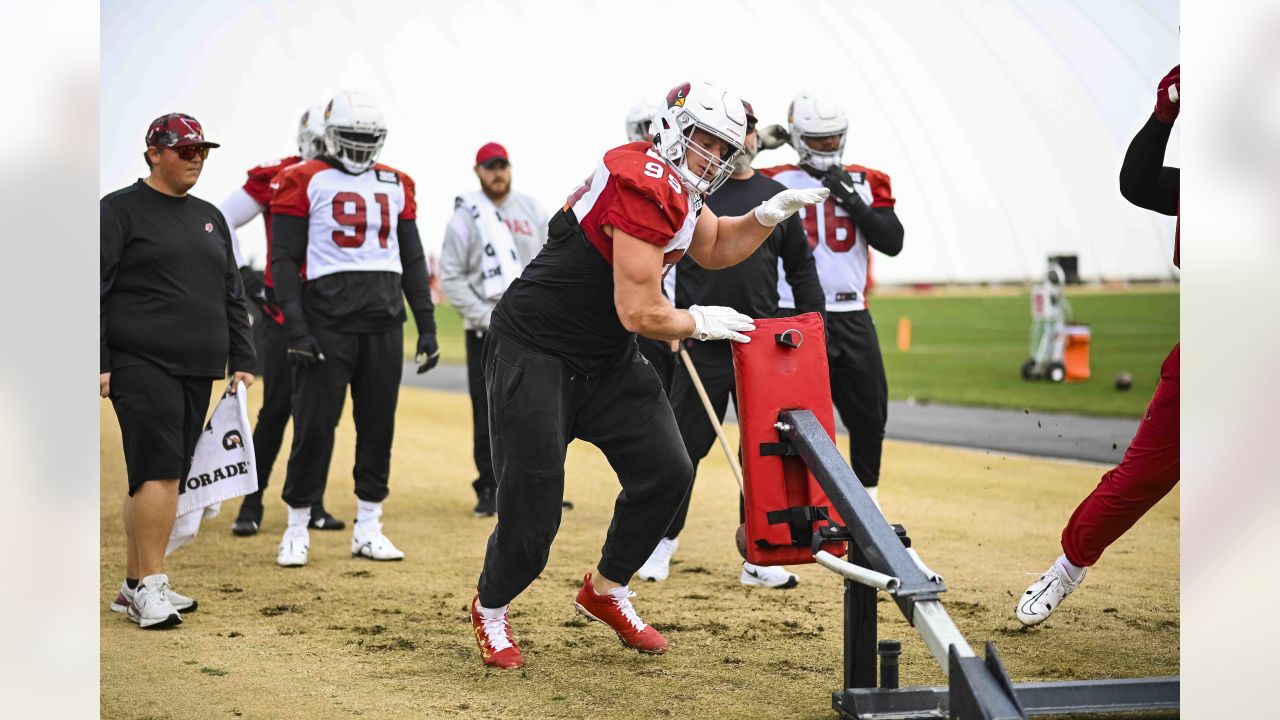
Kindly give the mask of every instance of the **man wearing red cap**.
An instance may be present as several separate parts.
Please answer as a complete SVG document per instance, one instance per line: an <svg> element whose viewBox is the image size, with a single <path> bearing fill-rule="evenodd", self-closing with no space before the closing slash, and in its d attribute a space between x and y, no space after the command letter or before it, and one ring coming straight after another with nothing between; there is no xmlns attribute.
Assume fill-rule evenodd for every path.
<svg viewBox="0 0 1280 720"><path fill-rule="evenodd" d="M173 113L154 120L147 131L144 159L151 173L130 186L107 195L100 202L100 396L111 400L119 420L129 485L123 513L127 539L126 579L111 607L148 630L182 623L180 613L195 611L196 601L170 590L163 559L176 515L179 479L186 477L208 407L213 379L222 379L228 366L233 371L232 386L253 384L254 353L245 298L225 219L214 205L187 194L199 178L210 149L219 146L205 139L201 125L189 115Z"/></svg>
<svg viewBox="0 0 1280 720"><path fill-rule="evenodd" d="M447 224L440 259L441 290L464 319L468 378L473 414L473 452L478 478L472 483L477 497L475 517L492 517L495 513L496 482L492 465L486 397L482 366L482 352L492 313L503 293L546 242L548 217L544 208L532 197L511 190L512 172L508 153L502 145L491 141L478 149L474 171L482 188L459 196L455 199L455 212Z"/></svg>

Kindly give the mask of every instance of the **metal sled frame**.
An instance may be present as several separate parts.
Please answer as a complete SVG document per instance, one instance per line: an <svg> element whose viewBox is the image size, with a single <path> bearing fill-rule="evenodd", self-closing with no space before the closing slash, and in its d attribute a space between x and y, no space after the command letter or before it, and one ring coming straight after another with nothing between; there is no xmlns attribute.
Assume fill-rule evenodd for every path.
<svg viewBox="0 0 1280 720"><path fill-rule="evenodd" d="M941 578L927 568L912 549L904 529L889 524L811 411L791 410L779 414L780 444L753 450L800 456L823 489L847 526L827 527L814 536L812 545L818 562L844 577L844 689L833 692L832 706L842 717L857 720L910 720L934 718L973 720L1013 720L1035 715L1068 715L1084 713L1101 716L1140 711L1179 709L1179 677L1022 683L1012 685L992 643L986 643L984 660L976 655L945 611L939 597L947 589ZM879 590L887 591L948 676L949 687L897 687L896 643L887 643L881 685L877 687L877 594ZM818 549L822 542L834 539L850 540L847 562Z"/></svg>

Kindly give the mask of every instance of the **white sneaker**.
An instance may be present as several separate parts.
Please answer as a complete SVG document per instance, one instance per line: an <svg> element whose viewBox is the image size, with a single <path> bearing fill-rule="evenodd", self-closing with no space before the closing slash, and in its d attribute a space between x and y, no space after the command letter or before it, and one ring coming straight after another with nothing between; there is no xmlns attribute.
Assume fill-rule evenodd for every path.
<svg viewBox="0 0 1280 720"><path fill-rule="evenodd" d="M799 581L799 577L779 566L760 566L744 561L740 581L741 585L782 589L788 589L797 586Z"/></svg>
<svg viewBox="0 0 1280 720"><path fill-rule="evenodd" d="M636 574L643 580L658 582L667 579L669 575L669 566L672 555L678 547L678 539L663 538L660 541L650 556Z"/></svg>
<svg viewBox="0 0 1280 720"><path fill-rule="evenodd" d="M376 521L368 521L364 523L354 523L351 547L352 557L362 557L382 561L395 561L403 559L406 555L400 550L383 534L381 523Z"/></svg>
<svg viewBox="0 0 1280 720"><path fill-rule="evenodd" d="M128 610L134 599L137 590L128 588L127 583L122 581L121 587L115 599L110 605L110 609L114 612L127 614ZM169 601L179 613L185 613L194 612L198 607L198 602L194 599L180 594L170 589L166 589L166 596Z"/></svg>
<svg viewBox="0 0 1280 720"><path fill-rule="evenodd" d="M278 565L285 567L301 567L307 564L309 552L309 532L304 528L287 528L279 545L277 560Z"/></svg>
<svg viewBox="0 0 1280 720"><path fill-rule="evenodd" d="M1065 598L1075 590L1083 581L1087 568L1082 571L1079 579L1073 582L1067 571L1056 560L1051 567L1034 583L1029 587L1020 600L1015 612L1018 620L1026 626L1034 626L1044 621L1058 608Z"/></svg>
<svg viewBox="0 0 1280 720"><path fill-rule="evenodd" d="M167 575L158 574L148 576L142 579L127 610L128 617L144 629L158 629L179 625L182 621L181 616L167 598L168 582Z"/></svg>

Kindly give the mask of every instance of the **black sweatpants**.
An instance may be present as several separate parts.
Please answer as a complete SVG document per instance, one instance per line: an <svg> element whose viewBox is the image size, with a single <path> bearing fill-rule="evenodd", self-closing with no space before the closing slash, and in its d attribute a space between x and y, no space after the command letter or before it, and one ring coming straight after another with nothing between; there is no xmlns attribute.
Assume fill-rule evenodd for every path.
<svg viewBox="0 0 1280 720"><path fill-rule="evenodd" d="M485 331L467 330L465 334L465 345L467 364L468 387L471 401L473 438L473 458L479 476L472 484L478 495L484 489L496 487L489 436L487 394L484 376L483 354Z"/></svg>
<svg viewBox="0 0 1280 720"><path fill-rule="evenodd" d="M685 364L678 361L672 377L669 398L685 448L693 466L695 480L698 465L717 441L715 432ZM723 423L729 399L733 397L736 407L736 388L729 342L706 342L688 341L685 346L710 400L718 420ZM677 538L684 526L689 509L693 483L664 535L668 538Z"/></svg>
<svg viewBox="0 0 1280 720"><path fill-rule="evenodd" d="M331 460L336 426L341 416L348 384L351 389L354 422L357 436L354 469L355 493L360 500L379 503L387 497L391 449L403 358L403 326L380 333L346 333L312 326L311 331L321 347L326 361L292 369L294 437L282 497L290 507L312 507L321 501Z"/></svg>
<svg viewBox="0 0 1280 720"><path fill-rule="evenodd" d="M255 459L258 476L258 491L244 497L238 515L239 519L261 522L263 513L263 497L282 444L284 432L291 415L292 375L287 356L287 335L283 327L262 313L264 353L261 357L263 400L253 432ZM324 513L322 500L313 505L312 514L315 518ZM322 498L327 478L322 478L320 493Z"/></svg>
<svg viewBox="0 0 1280 720"><path fill-rule="evenodd" d="M641 354L652 366L659 378L664 392L669 391L676 363L676 354L671 351L669 343L640 336L636 336L637 345Z"/></svg>
<svg viewBox="0 0 1280 720"><path fill-rule="evenodd" d="M529 350L492 331L487 337L484 354L494 468L498 482L496 526L490 536L478 588L481 605L492 608L506 605L533 582L544 568L561 519L566 448L574 438L595 444L605 454L621 485L597 570L606 578L625 585L653 551L692 481L692 468L658 378L637 350L598 376L587 377L570 370L561 359Z"/></svg>
<svg viewBox="0 0 1280 720"><path fill-rule="evenodd" d="M877 486L879 481L882 448L887 418L887 383L876 330L869 311L827 312L828 361L834 406L850 435L850 466L865 487Z"/></svg>

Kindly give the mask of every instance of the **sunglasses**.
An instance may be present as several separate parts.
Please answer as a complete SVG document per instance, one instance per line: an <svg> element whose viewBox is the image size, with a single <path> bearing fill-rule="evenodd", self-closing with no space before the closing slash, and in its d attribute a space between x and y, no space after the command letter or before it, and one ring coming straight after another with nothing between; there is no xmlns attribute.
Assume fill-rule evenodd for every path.
<svg viewBox="0 0 1280 720"><path fill-rule="evenodd" d="M497 169L507 169L510 165L509 161L501 159L491 159L480 165L483 167L490 170Z"/></svg>
<svg viewBox="0 0 1280 720"><path fill-rule="evenodd" d="M207 146L185 146L178 148L168 148L177 154L183 160L189 161L194 159L197 155L202 159L207 159L211 148Z"/></svg>

